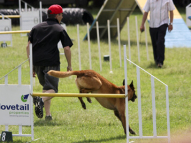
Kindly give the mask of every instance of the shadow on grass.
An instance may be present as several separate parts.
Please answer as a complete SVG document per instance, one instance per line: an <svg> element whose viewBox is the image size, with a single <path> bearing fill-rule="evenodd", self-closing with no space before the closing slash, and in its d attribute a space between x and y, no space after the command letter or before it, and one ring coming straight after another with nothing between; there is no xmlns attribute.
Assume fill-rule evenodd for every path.
<svg viewBox="0 0 191 143"><path fill-rule="evenodd" d="M165 69L166 68L163 64L162 68L160 68L154 63L149 63L151 64L147 66L147 68L160 69Z"/></svg>
<svg viewBox="0 0 191 143"><path fill-rule="evenodd" d="M147 68L153 68L158 69L157 65L155 63L151 62L150 65L147 66Z"/></svg>
<svg viewBox="0 0 191 143"><path fill-rule="evenodd" d="M61 122L51 121L46 121L43 119L41 120L39 120L34 122L34 126L53 126L64 125L60 123Z"/></svg>
<svg viewBox="0 0 191 143"><path fill-rule="evenodd" d="M124 135L120 135L120 136L108 138L100 139L97 140L89 139L90 140L86 139L82 141L74 142L72 143L94 143L107 141L118 140L124 139L127 137Z"/></svg>
<svg viewBox="0 0 191 143"><path fill-rule="evenodd" d="M23 141L21 140L14 141L13 139L13 142L8 142L11 143L23 143Z"/></svg>

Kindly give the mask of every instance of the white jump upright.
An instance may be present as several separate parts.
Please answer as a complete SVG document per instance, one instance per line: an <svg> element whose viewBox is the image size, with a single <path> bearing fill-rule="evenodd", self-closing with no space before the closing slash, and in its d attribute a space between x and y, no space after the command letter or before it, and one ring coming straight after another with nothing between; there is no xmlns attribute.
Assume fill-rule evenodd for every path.
<svg viewBox="0 0 191 143"><path fill-rule="evenodd" d="M7 31L11 31L12 30L11 19L7 17L7 16L0 13L0 14L2 18L1 20L0 18L0 31L5 31L6 32ZM10 41L11 43L9 46L12 46L12 38L12 34L0 34L0 42L4 42L0 45L3 47L6 47L7 45L6 41L7 42ZM5 19L6 18L8 19Z"/></svg>
<svg viewBox="0 0 191 143"><path fill-rule="evenodd" d="M118 40L119 54L119 59L120 67L122 67L121 56L121 43L120 39L121 41L120 34L120 29L119 18L117 18L117 26L118 36Z"/></svg>
<svg viewBox="0 0 191 143"><path fill-rule="evenodd" d="M147 21L145 24L145 42L147 55L147 60L149 60L148 45L147 34L147 29L146 25Z"/></svg>
<svg viewBox="0 0 191 143"><path fill-rule="evenodd" d="M130 61L131 59L131 53L130 46L131 48L130 39L130 34L129 21L129 17L127 17L127 30L128 42L129 56Z"/></svg>
<svg viewBox="0 0 191 143"><path fill-rule="evenodd" d="M139 135L141 138L143 134L142 131L142 118L141 103L141 92L140 77L140 68L138 67L136 67L137 75L137 88L138 102L138 109L139 123Z"/></svg>
<svg viewBox="0 0 191 143"><path fill-rule="evenodd" d="M110 73L114 73L112 71L112 63L111 50L111 41L110 28L110 20L107 20L108 32L108 38L109 50L109 54L110 68Z"/></svg>
<svg viewBox="0 0 191 143"><path fill-rule="evenodd" d="M20 22L20 30L29 30L33 28L31 27L33 27L39 23L43 22L42 21L42 3L40 0L39 5L39 10L35 10L34 12L34 7L27 3L22 0L17 1L19 2L19 6ZM25 6L25 10L23 11L21 11L21 3L23 2ZM28 11L27 6L31 7L31 11Z"/></svg>
<svg viewBox="0 0 191 143"><path fill-rule="evenodd" d="M80 42L79 29L79 24L77 24L77 33L78 45L78 49L79 63L79 70L81 70L81 60L80 47Z"/></svg>
<svg viewBox="0 0 191 143"><path fill-rule="evenodd" d="M136 32L137 42L138 56L138 60L140 63L140 55L139 44L139 40L138 31L138 27L137 16L135 16L136 28Z"/></svg>
<svg viewBox="0 0 191 143"><path fill-rule="evenodd" d="M28 59L22 63L18 66L12 70L0 79L0 80L4 78L5 78L5 84L0 84L0 114L1 116L0 125L5 125L5 131L9 131L13 132L12 136L31 137L32 140L34 140L34 132L33 113L33 100L30 94L32 90L31 86L29 85L23 85L21 82L21 74L21 67L24 63L28 61ZM8 77L10 73L16 70L17 68L18 70L18 84L8 84ZM16 131L12 131L9 127L10 125L14 125L19 127L19 133L17 134L13 133ZM31 128L31 134L28 134L24 133L22 126L30 126ZM29 70L32 71L32 69ZM3 131L4 130L0 130L1 131Z"/></svg>
<svg viewBox="0 0 191 143"><path fill-rule="evenodd" d="M101 72L102 70L102 65L101 60L101 56L100 43L99 30L99 25L97 21L96 20L96 24L97 38L98 46L99 56L100 70Z"/></svg>
<svg viewBox="0 0 191 143"><path fill-rule="evenodd" d="M126 52L126 45L124 45L124 67L125 81L125 97L126 95L125 99L125 103L126 117L126 137L127 143L129 143L129 121L128 114L129 116L128 111L128 96L127 81L127 67Z"/></svg>
<svg viewBox="0 0 191 143"><path fill-rule="evenodd" d="M138 106L139 124L139 136L129 136L128 128L127 131L127 143L129 143L129 139L152 139L156 138L160 139L164 138L168 139L168 143L170 143L170 123L169 108L169 104L168 89L168 85L167 85L157 78L153 76L153 75L148 72L131 61L132 60L127 59L126 52L126 45L124 45L124 70L127 71L127 67L126 66L127 62L125 61L128 61L134 65L136 66L137 76L137 86L138 102ZM142 130L142 120L141 103L141 94L140 73L140 69L146 73L151 76L151 85L152 101L152 105L153 123L153 136L144 136ZM166 88L166 105L167 129L167 136L158 136L157 134L156 117L156 112L155 95L155 87L154 80L156 80L163 84ZM126 121L127 129L129 125L128 122L128 101L126 104ZM127 76L126 72L125 74L125 78Z"/></svg>
<svg viewBox="0 0 191 143"><path fill-rule="evenodd" d="M43 20L42 17L42 2L40 0L39 4L40 10L39 12L40 16L40 22L41 24Z"/></svg>
<svg viewBox="0 0 191 143"><path fill-rule="evenodd" d="M91 68L92 70L91 57L91 51L90 42L90 38L89 27L89 23L87 23L87 31L88 43L89 57L90 70Z"/></svg>

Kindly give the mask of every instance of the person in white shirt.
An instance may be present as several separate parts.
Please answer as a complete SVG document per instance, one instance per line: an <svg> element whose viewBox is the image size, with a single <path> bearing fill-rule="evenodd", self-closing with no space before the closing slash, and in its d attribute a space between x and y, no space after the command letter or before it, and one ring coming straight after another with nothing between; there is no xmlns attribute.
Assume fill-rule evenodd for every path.
<svg viewBox="0 0 191 143"><path fill-rule="evenodd" d="M147 18L149 12L150 10L150 22L149 20L150 34L152 43L154 59L157 66L161 68L163 66L165 57L165 38L167 27L169 32L173 30L173 15L174 17L173 11L175 8L174 4L172 0L147 0L147 1L143 9L145 11L143 15L142 22L140 27L140 31L143 32L144 30L144 24ZM170 13L170 22L169 19L169 11Z"/></svg>

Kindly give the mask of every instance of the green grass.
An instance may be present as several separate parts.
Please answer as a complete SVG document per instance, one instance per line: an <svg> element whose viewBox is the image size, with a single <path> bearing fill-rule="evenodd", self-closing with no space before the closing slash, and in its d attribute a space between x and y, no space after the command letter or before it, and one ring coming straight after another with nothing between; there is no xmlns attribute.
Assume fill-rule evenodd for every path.
<svg viewBox="0 0 191 143"><path fill-rule="evenodd" d="M68 143L87 143L91 142L114 143L125 143L126 140L121 123L114 115L113 111L108 110L104 108L92 97L92 104L89 104L84 97L84 100L88 110L83 110L80 103L77 98L57 98L52 99L51 111L53 118L53 122L45 122L44 119L38 119L34 114L34 130L36 142L45 143L59 142ZM135 16L138 16L138 23L141 23L142 16L139 10L136 10L130 18L131 48L131 60L149 72L168 85L169 89L170 117L170 125L172 139L176 134L181 134L186 132L190 133L191 121L190 115L191 113L191 95L190 87L191 83L191 67L190 58L191 48L166 48L164 68L158 69L154 64L150 37L148 31L149 56L149 60L147 60L146 51L144 40L144 34L140 35L141 39L140 47L141 63L138 62L137 48L136 43L135 20ZM103 62L103 56L109 54L109 49L107 40L102 40L101 43L102 71L100 71L99 66L98 50L97 41L91 41L92 64L92 68L110 81L117 85L121 85L124 78L124 68L119 66L118 43L117 38L112 40L111 48L112 50L112 67L113 74L110 74L109 62ZM13 34L13 47L0 48L0 64L1 68L0 73L0 78L27 59L26 53L27 37L21 37L20 34ZM142 108L143 130L143 135L147 136L152 135L152 108L151 87L150 76L142 71L141 72L141 88ZM157 126L157 135L167 135L165 90L165 86L156 80L155 83ZM77 30L76 26L68 26L67 29L69 36L73 39L72 56L72 64L73 70L79 70L78 57L78 53ZM88 41L82 41L86 33L86 26L80 26L80 37L81 57L82 69L89 69ZM135 103L129 102L129 122L132 128L137 134L139 133L138 116L138 103L137 99ZM74 80L75 80L75 76L69 77L71 78L60 79L59 88L59 93L78 93ZM128 85L133 79L135 87L137 87L136 67L127 63L128 73ZM27 61L22 67L22 84L29 84L29 65ZM121 45L128 44L127 41L127 25L125 25L121 32ZM18 80L18 75L16 70L9 75L9 84L17 84ZM13 137L14 142L29 142L32 138ZM66 71L67 64L64 56L61 56L61 70ZM35 92L41 92L42 88L36 78L34 89ZM18 133L18 126L10 126L10 130L15 134ZM25 126L22 133L30 133L30 128ZM180 10L181 15L185 18L185 14L184 9ZM123 66L123 47L121 46L122 64ZM0 126L0 132L4 130L4 126ZM13 30L19 30L19 27L13 27ZM4 84L4 80L0 80L0 84ZM147 140L151 142L157 142L152 140ZM94 8L94 18L96 13ZM135 139L135 143L140 141Z"/></svg>

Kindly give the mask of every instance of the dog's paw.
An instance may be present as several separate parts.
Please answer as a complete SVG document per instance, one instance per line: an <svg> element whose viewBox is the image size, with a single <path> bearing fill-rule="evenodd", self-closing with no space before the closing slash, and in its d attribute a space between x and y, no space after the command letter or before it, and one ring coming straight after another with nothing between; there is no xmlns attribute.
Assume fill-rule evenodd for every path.
<svg viewBox="0 0 191 143"><path fill-rule="evenodd" d="M90 103L92 103L91 99L88 97L87 96L87 101Z"/></svg>
<svg viewBox="0 0 191 143"><path fill-rule="evenodd" d="M136 134L132 129L128 131L130 132L130 133L134 135L136 135Z"/></svg>
<svg viewBox="0 0 191 143"><path fill-rule="evenodd" d="M86 109L86 106L84 102L82 105L82 108Z"/></svg>

